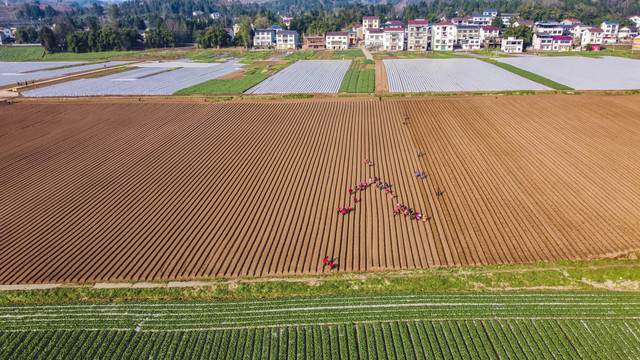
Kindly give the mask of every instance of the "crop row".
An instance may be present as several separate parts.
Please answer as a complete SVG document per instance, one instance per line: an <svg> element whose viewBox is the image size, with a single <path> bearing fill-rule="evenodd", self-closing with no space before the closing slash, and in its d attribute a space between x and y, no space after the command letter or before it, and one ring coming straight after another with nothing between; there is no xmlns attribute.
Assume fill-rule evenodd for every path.
<svg viewBox="0 0 640 360"><path fill-rule="evenodd" d="M78 65L82 63L66 62L36 62L22 63L0 62L0 67L3 71L0 74L0 86L5 85L14 84L20 82L48 79L78 72L94 70L101 68L114 66L123 64L126 62L92 63L93 64ZM77 65L79 66L69 66L70 65Z"/></svg>
<svg viewBox="0 0 640 360"><path fill-rule="evenodd" d="M360 69L360 61L354 61L354 63L346 73L343 79L339 90L340 92L359 93L370 93L374 91L375 85L375 69Z"/></svg>
<svg viewBox="0 0 640 360"><path fill-rule="evenodd" d="M319 324L372 321L469 319L509 319L513 318L530 319L636 319L640 317L640 300L623 294L601 295L590 297L569 294L562 296L549 296L542 294L536 297L526 297L491 295L484 296L470 295L466 297L425 294L420 296L391 297L377 296L355 298L337 297L329 299L320 297L280 299L265 299L263 304L252 300L242 301L218 301L187 303L139 303L8 306L0 307L0 330L63 329L112 329L131 330L139 326L143 330L214 329L247 327Z"/></svg>
<svg viewBox="0 0 640 360"><path fill-rule="evenodd" d="M304 60L297 62L258 84L245 92L251 94L284 93L338 93L341 82L351 62L347 61L315 60Z"/></svg>
<svg viewBox="0 0 640 360"><path fill-rule="evenodd" d="M0 358L31 359L67 358L71 359L120 358L240 359L325 359L486 359L505 358L531 359L554 358L619 359L640 357L640 344L637 338L640 328L640 321L634 320L484 320L412 321L261 328L216 330L135 332L110 330L92 331L25 331L0 333Z"/></svg>

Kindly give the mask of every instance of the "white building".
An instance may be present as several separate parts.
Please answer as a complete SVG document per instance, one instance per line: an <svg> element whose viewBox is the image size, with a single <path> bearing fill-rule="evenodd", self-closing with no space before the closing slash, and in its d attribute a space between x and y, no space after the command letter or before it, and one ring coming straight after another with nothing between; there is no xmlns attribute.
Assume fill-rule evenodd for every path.
<svg viewBox="0 0 640 360"><path fill-rule="evenodd" d="M480 50L482 42L479 38L472 38L468 39L465 39L459 40L459 43L464 50L472 50L470 51Z"/></svg>
<svg viewBox="0 0 640 360"><path fill-rule="evenodd" d="M456 26L457 34L457 39L459 40L478 39L480 38L480 27L473 25L463 25L461 26Z"/></svg>
<svg viewBox="0 0 640 360"><path fill-rule="evenodd" d="M552 50L553 40L553 35L543 34L534 34L532 38L532 45L534 50L539 51L550 51Z"/></svg>
<svg viewBox="0 0 640 360"><path fill-rule="evenodd" d="M275 33L276 41L276 48L281 50L286 49L297 49L299 42L299 34L295 31L286 30L282 30Z"/></svg>
<svg viewBox="0 0 640 360"><path fill-rule="evenodd" d="M592 44L592 50L598 51L601 50L601 46L603 42L603 31L601 28L597 28L593 27L595 28L590 28L586 30L582 33L581 42L580 42L582 50L586 50L585 48L588 44Z"/></svg>
<svg viewBox="0 0 640 360"><path fill-rule="evenodd" d="M253 48L271 48L274 46L275 38L275 31L270 29L256 29L254 33L253 42ZM236 32L234 26L234 34Z"/></svg>
<svg viewBox="0 0 640 360"><path fill-rule="evenodd" d="M498 14L498 10L496 9L484 9L483 11L483 15L488 15L492 17L490 18L494 18L497 17Z"/></svg>
<svg viewBox="0 0 640 360"><path fill-rule="evenodd" d="M575 42L576 41L581 41L584 32L588 29L592 28L592 26L587 25L583 24L579 24L572 27L570 31L571 35Z"/></svg>
<svg viewBox="0 0 640 360"><path fill-rule="evenodd" d="M492 19L491 15L477 14L473 14L473 23L474 25L483 26L487 26L491 24Z"/></svg>
<svg viewBox="0 0 640 360"><path fill-rule="evenodd" d="M432 35L432 45L431 47L433 51L453 51L453 47L456 42L457 38L457 31L456 26L449 22L440 22L433 26Z"/></svg>
<svg viewBox="0 0 640 360"><path fill-rule="evenodd" d="M552 51L559 51L557 52L566 51L571 51L572 47L572 40L571 36L553 36L552 45Z"/></svg>
<svg viewBox="0 0 640 360"><path fill-rule="evenodd" d="M612 43L616 43L617 41L619 26L618 22L612 21L605 21L601 24L601 28L603 31L603 43L606 44Z"/></svg>
<svg viewBox="0 0 640 360"><path fill-rule="evenodd" d="M636 26L639 27L640 27L640 15L632 15L634 16L629 16L625 18L628 19L635 23Z"/></svg>
<svg viewBox="0 0 640 360"><path fill-rule="evenodd" d="M380 26L380 22L379 17L375 16L364 16L363 19L363 24L362 24L364 29L371 28L373 28L378 29Z"/></svg>
<svg viewBox="0 0 640 360"><path fill-rule="evenodd" d="M210 14L211 19L215 20L216 19L220 18L221 14L218 12L214 12Z"/></svg>
<svg viewBox="0 0 640 360"><path fill-rule="evenodd" d="M377 28L369 28L365 30L365 47L369 48L378 49L382 48L384 45L384 33Z"/></svg>
<svg viewBox="0 0 640 360"><path fill-rule="evenodd" d="M293 17L283 16L282 18L283 22L287 27L288 28L289 28L291 20L293 19Z"/></svg>
<svg viewBox="0 0 640 360"><path fill-rule="evenodd" d="M386 27L383 31L384 38L383 39L383 47L385 51L404 51L405 41L405 31L404 27Z"/></svg>
<svg viewBox="0 0 640 360"><path fill-rule="evenodd" d="M620 29L618 33L618 39L622 41L627 41L631 40L637 36L638 36L638 27L634 26L625 26Z"/></svg>
<svg viewBox="0 0 640 360"><path fill-rule="evenodd" d="M500 16L505 26L509 26L511 19L518 19L520 15L520 13L501 13Z"/></svg>
<svg viewBox="0 0 640 360"><path fill-rule="evenodd" d="M524 40L522 39L518 39L514 37L509 37L506 39L502 38L501 50L506 53L519 53L523 52L524 44Z"/></svg>
<svg viewBox="0 0 640 360"><path fill-rule="evenodd" d="M525 25L532 28L536 25L535 24L533 21L529 20L518 19L513 25L514 26L520 26Z"/></svg>
<svg viewBox="0 0 640 360"><path fill-rule="evenodd" d="M427 51L429 48L430 37L430 33L429 24L427 20L418 19L408 21L407 32L407 50L412 51Z"/></svg>
<svg viewBox="0 0 640 360"><path fill-rule="evenodd" d="M561 22L561 24L570 26L574 26L582 24L582 22L578 19L573 18L569 19L565 19L565 20Z"/></svg>
<svg viewBox="0 0 640 360"><path fill-rule="evenodd" d="M539 22L535 24L534 33L539 34L545 34L557 36L563 35L564 27L560 23L550 22Z"/></svg>
<svg viewBox="0 0 640 360"><path fill-rule="evenodd" d="M495 39L499 37L499 29L496 27L482 27L481 26L479 36L480 34L480 39L483 41L490 39Z"/></svg>
<svg viewBox="0 0 640 360"><path fill-rule="evenodd" d="M349 45L348 32L327 32L325 39L325 46L327 50L344 50L348 49Z"/></svg>

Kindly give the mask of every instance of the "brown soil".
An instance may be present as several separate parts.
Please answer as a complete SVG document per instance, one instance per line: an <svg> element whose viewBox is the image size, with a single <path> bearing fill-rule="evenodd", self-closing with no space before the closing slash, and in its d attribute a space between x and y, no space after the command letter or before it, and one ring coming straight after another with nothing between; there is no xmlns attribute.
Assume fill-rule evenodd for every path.
<svg viewBox="0 0 640 360"><path fill-rule="evenodd" d="M245 73L247 70L248 69L244 69L219 77L216 79L223 80L235 80L240 79L246 77Z"/></svg>
<svg viewBox="0 0 640 360"><path fill-rule="evenodd" d="M493 97L379 100L348 99L315 101L203 103L120 102L111 98L101 102L38 103L34 101L2 106L0 169L0 220L0 283L9 284L126 280L190 279L220 276L271 276L328 272L320 260L326 255L337 261L340 272L598 258L640 247L640 198L636 195L640 185L640 127L640 96L503 96ZM375 175L392 185L396 200L373 188L358 192L355 206L346 189ZM398 201L432 217L429 222L415 222L402 215L394 218L392 211ZM336 206L353 206L355 211L345 216L336 214ZM423 181L413 176L416 168L426 171ZM365 157L374 160L371 168L362 163ZM425 156L416 158L418 148ZM402 125L406 113L409 125Z"/></svg>
<svg viewBox="0 0 640 360"><path fill-rule="evenodd" d="M375 93L389 93L388 82L386 71L384 64L381 60L375 60Z"/></svg>

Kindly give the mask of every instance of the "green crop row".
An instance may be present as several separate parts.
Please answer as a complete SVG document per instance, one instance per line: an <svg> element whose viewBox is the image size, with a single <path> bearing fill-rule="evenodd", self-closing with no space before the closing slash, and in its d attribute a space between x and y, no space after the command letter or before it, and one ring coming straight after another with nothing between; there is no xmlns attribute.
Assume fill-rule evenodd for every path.
<svg viewBox="0 0 640 360"><path fill-rule="evenodd" d="M340 92L359 93L370 93L374 92L375 86L375 69L365 69L363 70L347 70L342 82L339 90Z"/></svg>
<svg viewBox="0 0 640 360"><path fill-rule="evenodd" d="M240 329L148 332L106 330L96 331L87 330L25 331L0 333L0 357L10 359L67 359L104 358L148 358L267 359L485 359L503 358L526 359L571 359L575 358L596 359L624 359L640 357L640 344L637 339L640 320L535 320L511 319L498 320L397 321L392 322Z"/></svg>

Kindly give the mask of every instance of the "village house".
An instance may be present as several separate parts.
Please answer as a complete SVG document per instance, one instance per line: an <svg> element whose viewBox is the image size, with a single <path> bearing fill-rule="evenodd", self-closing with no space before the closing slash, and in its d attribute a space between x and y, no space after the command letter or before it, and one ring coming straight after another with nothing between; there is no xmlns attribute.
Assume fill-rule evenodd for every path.
<svg viewBox="0 0 640 360"><path fill-rule="evenodd" d="M532 38L532 45L534 50L537 51L550 51L552 50L553 40L553 35L545 34L534 34Z"/></svg>
<svg viewBox="0 0 640 360"><path fill-rule="evenodd" d="M456 26L466 26L472 24L473 24L473 18L467 17L455 17L450 21Z"/></svg>
<svg viewBox="0 0 640 360"><path fill-rule="evenodd" d="M415 20L409 20L407 28L407 49L410 51L426 51L429 49L430 35L430 30L428 21L423 19L417 19Z"/></svg>
<svg viewBox="0 0 640 360"><path fill-rule="evenodd" d="M626 17L626 19L630 20L635 23L636 27L640 27L640 15L632 15L634 16L630 16Z"/></svg>
<svg viewBox="0 0 640 360"><path fill-rule="evenodd" d="M268 28L270 30L274 30L276 34L280 31L284 30L284 28L278 25L274 25Z"/></svg>
<svg viewBox="0 0 640 360"><path fill-rule="evenodd" d="M560 23L554 22L539 22L535 24L534 33L539 34L545 34L558 36L563 35L564 27Z"/></svg>
<svg viewBox="0 0 640 360"><path fill-rule="evenodd" d="M323 36L305 36L304 38L304 42L302 48L304 50L324 50L325 48L325 37Z"/></svg>
<svg viewBox="0 0 640 360"><path fill-rule="evenodd" d="M290 23L293 18L294 17L283 16L282 18L283 22L287 28L287 30L290 26Z"/></svg>
<svg viewBox="0 0 640 360"><path fill-rule="evenodd" d="M491 15L477 14L473 14L473 24L475 25L482 26L486 26L490 25L492 19Z"/></svg>
<svg viewBox="0 0 640 360"><path fill-rule="evenodd" d="M574 26L582 24L582 22L578 19L570 18L572 19L566 19L561 22L561 24L571 26L573 27Z"/></svg>
<svg viewBox="0 0 640 360"><path fill-rule="evenodd" d="M450 22L439 22L433 26L432 37L432 51L453 51L453 47L456 42L457 36L457 31L456 27Z"/></svg>
<svg viewBox="0 0 640 360"><path fill-rule="evenodd" d="M362 24L364 29L372 28L379 29L380 25L379 17L375 16L364 16L362 21L364 22Z"/></svg>
<svg viewBox="0 0 640 360"><path fill-rule="evenodd" d="M500 16L505 26L509 26L510 24L511 19L515 19L516 20L519 18L520 14L521 13L502 13Z"/></svg>
<svg viewBox="0 0 640 360"><path fill-rule="evenodd" d="M522 39L518 39L514 37L509 37L505 39L504 38L502 39L501 50L506 53L521 53L523 52L524 44L524 40Z"/></svg>
<svg viewBox="0 0 640 360"><path fill-rule="evenodd" d="M572 47L572 40L571 36L553 36L552 45L552 51L559 51L557 52L566 51L571 51Z"/></svg>
<svg viewBox="0 0 640 360"><path fill-rule="evenodd" d="M488 15L492 17L490 18L494 18L498 16L498 10L496 9L484 9L483 11L483 15Z"/></svg>
<svg viewBox="0 0 640 360"><path fill-rule="evenodd" d="M618 22L612 21L604 21L600 26L603 31L603 42L604 44L615 43L617 42L617 38L618 34L619 26Z"/></svg>
<svg viewBox="0 0 640 360"><path fill-rule="evenodd" d="M627 26L620 28L620 29L618 33L618 39L621 41L629 41L638 36L638 27L634 26Z"/></svg>
<svg viewBox="0 0 640 360"><path fill-rule="evenodd" d="M376 28L368 28L365 32L365 47L375 49L381 49L384 45L384 33L380 29Z"/></svg>
<svg viewBox="0 0 640 360"><path fill-rule="evenodd" d="M497 27L481 27L480 30L479 34L480 38L482 41L486 41L492 39L497 39L499 36L499 28Z"/></svg>
<svg viewBox="0 0 640 360"><path fill-rule="evenodd" d="M325 46L327 50L344 50L348 49L349 45L349 41L347 32L327 32L326 35Z"/></svg>
<svg viewBox="0 0 640 360"><path fill-rule="evenodd" d="M583 34L587 29L592 28L592 26L583 24L579 24L574 26L570 29L570 33L575 43L576 42L581 42L581 41Z"/></svg>
<svg viewBox="0 0 640 360"><path fill-rule="evenodd" d="M480 28L479 26L471 25L464 25L460 26L456 26L457 32L457 39L460 40L476 39L480 39Z"/></svg>
<svg viewBox="0 0 640 360"><path fill-rule="evenodd" d="M386 27L383 31L384 36L383 41L383 47L385 51L403 51L405 42L405 30L403 25L402 27L396 26L391 27Z"/></svg>
<svg viewBox="0 0 640 360"><path fill-rule="evenodd" d="M593 27L585 30L582 34L581 41L581 46L582 50L586 50L587 45L591 45L593 51L600 51L603 41L603 31L601 28L597 28Z"/></svg>
<svg viewBox="0 0 640 360"><path fill-rule="evenodd" d="M358 24L354 26L353 25L352 31L356 32L356 35L358 39L364 39L364 29L362 25L363 24Z"/></svg>
<svg viewBox="0 0 640 360"><path fill-rule="evenodd" d="M350 46L355 45L357 45L358 39L359 39L356 32L352 30L348 30L347 32Z"/></svg>
<svg viewBox="0 0 640 360"><path fill-rule="evenodd" d="M514 22L513 26L520 26L525 25L532 28L536 25L535 24L533 21L529 20L520 19L515 22Z"/></svg>
<svg viewBox="0 0 640 360"><path fill-rule="evenodd" d="M481 48L482 43L480 39L478 38L473 38L469 39L460 39L458 42L462 49L467 50L475 51L476 50L480 50Z"/></svg>
<svg viewBox="0 0 640 360"><path fill-rule="evenodd" d="M273 48L275 41L275 31L270 29L256 29L254 33L253 42L253 47L258 49L263 48Z"/></svg>
<svg viewBox="0 0 640 360"><path fill-rule="evenodd" d="M299 36L297 31L285 30L280 30L275 34L276 40L276 48L280 50L296 49L298 45L299 41Z"/></svg>
<svg viewBox="0 0 640 360"><path fill-rule="evenodd" d="M210 14L211 19L215 20L219 18L220 18L221 14L218 12L214 12Z"/></svg>
<svg viewBox="0 0 640 360"><path fill-rule="evenodd" d="M6 27L0 27L0 44L7 44L14 43L15 41L14 35L11 29Z"/></svg>

